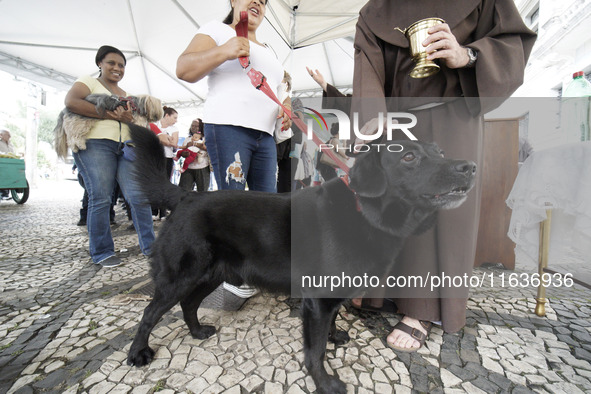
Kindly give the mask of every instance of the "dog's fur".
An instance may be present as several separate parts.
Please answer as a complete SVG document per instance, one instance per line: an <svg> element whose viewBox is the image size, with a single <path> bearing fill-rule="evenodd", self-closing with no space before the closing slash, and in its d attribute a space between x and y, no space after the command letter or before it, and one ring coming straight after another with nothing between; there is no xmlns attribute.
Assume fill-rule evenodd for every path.
<svg viewBox="0 0 591 394"><path fill-rule="evenodd" d="M95 123L101 119L88 117L76 114L65 108L60 112L54 132L55 140L54 144L58 157L65 159L68 153L68 147L74 152L86 149L86 137ZM154 122L162 118L163 114L163 108L160 100L152 96L146 95L140 95L136 96L131 96L125 99L132 101L137 110L133 110L133 118L132 122L140 126L147 127L149 122ZM112 96L105 94L91 94L84 98L96 106L97 114L103 116L106 111L114 111L117 107L122 106L126 107L127 102L116 96Z"/></svg>
<svg viewBox="0 0 591 394"><path fill-rule="evenodd" d="M432 224L437 210L456 207L463 201L474 182L475 164L467 161L445 159L435 145L409 141L398 141L405 149L399 153L373 151L359 156L350 174L350 188L339 179L289 194L231 191L221 191L206 193L186 192L169 182L165 174L165 163L161 145L153 133L138 127L130 126L137 152L136 175L151 204L165 205L173 211L161 228L152 249L151 272L155 287L155 296L146 309L128 355L128 364L138 366L146 365L154 358L154 352L148 345L150 332L165 313L180 301L185 321L193 338L204 339L215 334L215 327L199 324L197 310L202 300L224 281L237 285L247 283L269 292L289 294L298 291L302 299L305 364L316 385L318 393L346 393L346 386L335 376L329 375L323 365L327 340L340 344L349 341L348 333L336 330L335 321L339 307L346 298L358 295L359 289L346 290L336 298L319 289L298 289L292 286L292 277L304 273L346 272L351 275L367 273L383 276L391 267L407 236L426 230Z"/></svg>

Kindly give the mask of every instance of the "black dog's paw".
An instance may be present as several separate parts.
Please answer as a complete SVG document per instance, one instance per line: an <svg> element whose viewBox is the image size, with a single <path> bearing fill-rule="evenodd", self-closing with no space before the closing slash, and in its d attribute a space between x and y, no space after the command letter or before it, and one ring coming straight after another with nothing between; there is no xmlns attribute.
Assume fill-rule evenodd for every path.
<svg viewBox="0 0 591 394"><path fill-rule="evenodd" d="M323 379L323 382L316 383L317 388L317 392L321 394L346 394L347 392L346 385L341 380L334 376L327 375L327 379Z"/></svg>
<svg viewBox="0 0 591 394"><path fill-rule="evenodd" d="M214 326L208 325L200 325L199 328L193 329L191 330L191 334L193 338L198 339L206 339L210 337L215 334L216 330Z"/></svg>
<svg viewBox="0 0 591 394"><path fill-rule="evenodd" d="M141 367L148 364L153 360L155 353L150 347L146 347L136 352L130 350L127 360L127 364L131 366Z"/></svg>
<svg viewBox="0 0 591 394"><path fill-rule="evenodd" d="M347 343L350 339L350 337L346 331L338 330L333 334L329 334L329 336L328 340L338 346Z"/></svg>

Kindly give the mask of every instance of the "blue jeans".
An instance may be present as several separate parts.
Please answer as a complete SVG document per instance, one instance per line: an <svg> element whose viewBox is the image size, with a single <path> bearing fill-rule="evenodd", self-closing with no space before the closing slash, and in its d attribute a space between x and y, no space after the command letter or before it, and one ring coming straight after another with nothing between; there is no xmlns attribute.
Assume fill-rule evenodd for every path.
<svg viewBox="0 0 591 394"><path fill-rule="evenodd" d="M226 190L244 190L247 183L250 191L276 192L277 174L277 152L274 138L269 134L264 132L238 126L228 125L205 124L204 128L206 145L213 169L214 175L219 189Z"/></svg>
<svg viewBox="0 0 591 394"><path fill-rule="evenodd" d="M138 186L132 175L133 163L123 158L118 142L106 139L90 139L86 141L87 149L73 154L77 167L83 178L89 197L87 224L89 235L90 253L94 263L98 263L103 260L114 255L114 242L111 234L109 213L114 186L117 180L131 211L133 223L138 235L140 248L144 254L149 255L155 237L150 206Z"/></svg>

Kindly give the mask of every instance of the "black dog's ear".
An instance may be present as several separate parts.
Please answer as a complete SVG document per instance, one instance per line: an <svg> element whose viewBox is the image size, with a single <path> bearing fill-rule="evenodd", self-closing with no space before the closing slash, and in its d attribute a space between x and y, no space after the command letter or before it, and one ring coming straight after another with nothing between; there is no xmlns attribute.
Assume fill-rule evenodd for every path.
<svg viewBox="0 0 591 394"><path fill-rule="evenodd" d="M350 172L350 186L359 196L372 198L381 196L385 194L387 186L387 182L386 175L381 165L379 151L372 151L362 154L356 159L355 163Z"/></svg>

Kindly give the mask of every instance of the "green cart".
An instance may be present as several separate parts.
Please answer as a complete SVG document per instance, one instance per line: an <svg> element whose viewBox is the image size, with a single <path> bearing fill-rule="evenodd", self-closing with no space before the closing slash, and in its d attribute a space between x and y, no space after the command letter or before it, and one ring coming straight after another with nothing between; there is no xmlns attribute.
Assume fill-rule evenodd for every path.
<svg viewBox="0 0 591 394"><path fill-rule="evenodd" d="M29 196L29 185L26 179L25 172L25 165L24 160L11 158L0 158L0 191L8 191L13 200L18 204L24 204L27 200Z"/></svg>

